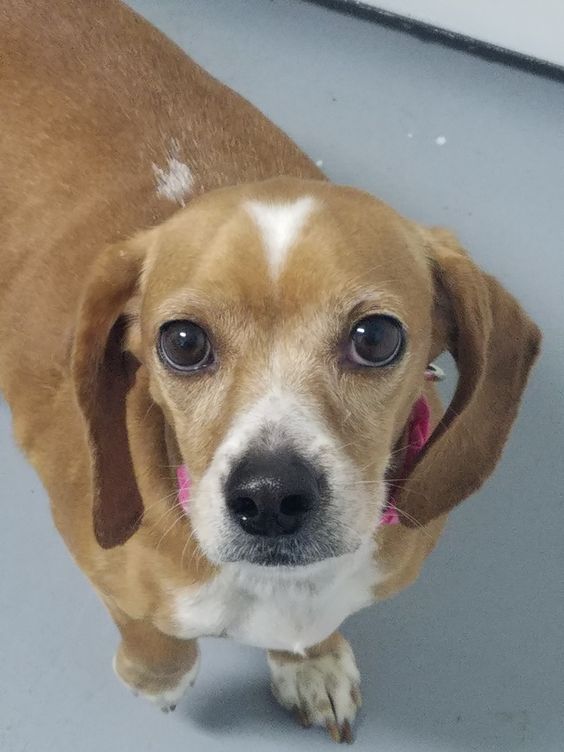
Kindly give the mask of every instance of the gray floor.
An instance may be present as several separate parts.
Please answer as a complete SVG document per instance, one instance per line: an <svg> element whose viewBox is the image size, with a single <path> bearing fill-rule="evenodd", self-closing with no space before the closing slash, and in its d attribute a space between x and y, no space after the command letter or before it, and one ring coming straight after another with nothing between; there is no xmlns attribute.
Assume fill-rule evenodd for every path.
<svg viewBox="0 0 564 752"><path fill-rule="evenodd" d="M564 229L564 85L492 64L295 0L134 0L131 4L167 32L209 70L248 97L288 131L335 180L367 188L414 218L455 228L476 258L516 293L545 331L544 352L503 462L485 489L454 514L441 546L429 562L419 584L395 600L352 618L346 627L363 672L365 701L355 749L393 752L454 750L556 752L564 749L563 605ZM0 615L0 751L9 752L147 752L151 750L330 749L322 732L300 730L270 700L264 659L260 652L213 640L205 644L202 674L193 692L173 716L165 716L131 697L114 679L109 664L117 640L113 626L53 531L43 490L11 442L8 409L0 403Z"/></svg>

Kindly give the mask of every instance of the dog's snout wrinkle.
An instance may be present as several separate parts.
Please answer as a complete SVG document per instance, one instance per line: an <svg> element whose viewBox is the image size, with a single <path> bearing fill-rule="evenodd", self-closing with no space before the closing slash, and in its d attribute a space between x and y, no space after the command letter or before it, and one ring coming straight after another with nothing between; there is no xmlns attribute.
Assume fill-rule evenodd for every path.
<svg viewBox="0 0 564 752"><path fill-rule="evenodd" d="M319 507L321 500L320 483L312 467L304 460L292 453L284 452L261 452L247 455L233 468L225 485L226 502L231 515L245 532L251 535L272 538L294 534L300 529L308 516Z"/></svg>

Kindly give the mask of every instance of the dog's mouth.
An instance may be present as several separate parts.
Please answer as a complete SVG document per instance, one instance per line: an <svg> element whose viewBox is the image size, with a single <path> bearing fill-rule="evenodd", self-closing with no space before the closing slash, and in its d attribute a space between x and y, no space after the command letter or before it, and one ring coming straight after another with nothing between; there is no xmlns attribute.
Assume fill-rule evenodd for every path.
<svg viewBox="0 0 564 752"><path fill-rule="evenodd" d="M353 552L360 544L360 538L355 546L347 545L325 529L317 532L302 530L298 534L289 536L283 535L272 537L248 537L242 538L238 535L229 543L222 545L220 554L222 561L228 563L243 562L264 567L301 567L321 562L327 559L336 558L344 554Z"/></svg>

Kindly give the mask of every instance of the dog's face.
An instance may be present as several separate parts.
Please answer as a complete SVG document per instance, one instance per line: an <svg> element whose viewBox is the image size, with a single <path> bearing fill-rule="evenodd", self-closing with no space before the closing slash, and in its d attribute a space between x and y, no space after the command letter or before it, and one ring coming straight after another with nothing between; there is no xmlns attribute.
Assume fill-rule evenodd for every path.
<svg viewBox="0 0 564 752"><path fill-rule="evenodd" d="M385 476L395 444L421 387L431 340L432 287L418 238L393 212L371 198L355 191L292 182L283 186L267 184L210 195L178 215L158 232L144 271L140 320L142 345L140 359L150 371L152 394L164 412L194 483L190 511L196 535L207 556L216 562L244 559L259 564L303 564L353 551L373 532L386 497Z"/></svg>
<svg viewBox="0 0 564 752"><path fill-rule="evenodd" d="M169 459L187 465L192 481L189 515L194 534L207 557L216 564L241 560L261 565L302 565L352 552L374 534L392 481L394 462L413 405L422 391L426 364L455 340L468 325L456 319L458 302L444 279L437 281L437 263L469 263L462 251L445 246L432 257L428 234L363 192L319 183L286 179L208 193L161 226L135 239L129 250L113 251L113 259L122 256L124 284L113 281L114 298L104 336L125 308L129 318L126 346L145 370L151 397L163 414L168 433ZM462 364L468 375L458 394L459 408L469 408L485 375L472 364ZM474 353L487 351L491 315L485 311L482 335L471 322L475 334L468 346ZM529 351L518 394L533 356L536 330L529 329L521 347ZM476 481L474 475L449 494L458 501ZM418 503L428 502L428 488L412 489ZM75 349L75 371L80 372L81 352Z"/></svg>

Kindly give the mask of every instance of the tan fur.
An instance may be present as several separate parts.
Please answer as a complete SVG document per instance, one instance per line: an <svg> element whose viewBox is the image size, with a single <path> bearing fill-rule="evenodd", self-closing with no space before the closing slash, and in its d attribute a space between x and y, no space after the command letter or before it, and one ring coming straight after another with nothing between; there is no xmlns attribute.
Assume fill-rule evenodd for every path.
<svg viewBox="0 0 564 752"><path fill-rule="evenodd" d="M197 641L179 639L166 635L155 629L152 623L142 620L132 620L118 608L108 603L108 608L123 638L116 656L115 667L118 674L133 691L138 691L157 696L169 690L174 690L194 665L198 657Z"/></svg>
<svg viewBox="0 0 564 752"><path fill-rule="evenodd" d="M0 94L3 116L0 132L0 386L12 410L15 435L49 491L55 522L73 556L103 597L123 636L116 668L129 684L152 694L175 683L195 663L196 643L176 639L171 591L211 581L218 569L204 555L186 517L175 504L175 466L186 461L197 485L234 418L267 388L275 362L279 380L309 401L331 429L364 483L375 483L385 471L391 450L400 452L413 402L424 392L431 403L435 434L410 476L395 478L404 525L376 529L378 563L385 579L375 586L375 598L388 597L413 582L441 533L449 510L483 483L499 457L539 344L539 331L498 283L481 272L451 236L417 227L364 192L332 186L292 142L245 101L207 75L167 39L116 0L80 4L72 0L6 0L0 9ZM398 366L384 373L343 371L336 356L344 335L361 316L382 310L399 316L409 331L408 351ZM212 331L221 358L217 370L191 378L180 378L163 368L155 354L157 328L170 318L194 318ZM309 219L276 280L269 273L259 231L244 208L246 201L286 202L313 195L320 208ZM424 366L447 348L456 356L461 376L456 396L444 417L434 390L423 382ZM192 197L185 209L157 194L153 164L165 166L172 153L189 166L193 178ZM369 527L379 513L375 501L367 503L360 516ZM334 637L300 661L331 652Z"/></svg>

